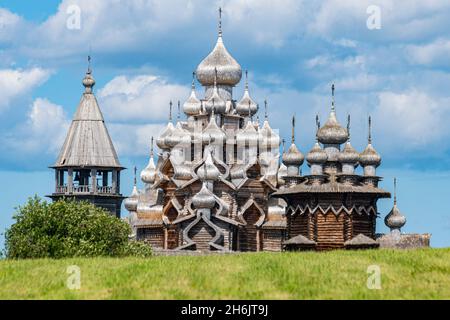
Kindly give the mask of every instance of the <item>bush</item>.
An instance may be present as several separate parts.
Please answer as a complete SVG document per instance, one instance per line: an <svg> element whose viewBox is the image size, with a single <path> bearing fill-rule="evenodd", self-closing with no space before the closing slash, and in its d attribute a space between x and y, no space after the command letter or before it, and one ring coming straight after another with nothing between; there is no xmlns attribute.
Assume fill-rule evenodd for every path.
<svg viewBox="0 0 450 320"><path fill-rule="evenodd" d="M128 238L131 229L127 223L111 215L104 209L95 206L88 202L61 200L50 204L36 196L29 199L25 206L20 206L13 217L16 222L5 232L5 249L7 258L53 258L107 256L124 256L131 255L148 257L152 250L148 246L144 248L144 244L129 243Z"/></svg>

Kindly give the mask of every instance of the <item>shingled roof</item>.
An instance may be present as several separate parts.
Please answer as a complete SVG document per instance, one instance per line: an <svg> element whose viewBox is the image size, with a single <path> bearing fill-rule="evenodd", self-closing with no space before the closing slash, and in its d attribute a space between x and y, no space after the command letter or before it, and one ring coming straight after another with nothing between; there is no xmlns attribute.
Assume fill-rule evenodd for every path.
<svg viewBox="0 0 450 320"><path fill-rule="evenodd" d="M91 89L95 83L89 69L83 82L86 89L82 96L81 100L73 119L64 143L56 162L52 167L94 167L117 168L123 168L120 163L113 144L105 124L104 119L96 99Z"/></svg>

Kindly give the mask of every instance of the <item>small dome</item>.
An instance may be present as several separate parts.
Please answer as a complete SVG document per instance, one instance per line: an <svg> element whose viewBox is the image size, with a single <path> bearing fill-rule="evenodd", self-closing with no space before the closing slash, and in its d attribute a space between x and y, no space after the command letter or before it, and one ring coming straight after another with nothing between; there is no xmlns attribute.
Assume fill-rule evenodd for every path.
<svg viewBox="0 0 450 320"><path fill-rule="evenodd" d="M282 159L283 164L287 166L300 166L303 164L304 160L304 156L298 149L295 144L296 143L292 143L287 152L283 154Z"/></svg>
<svg viewBox="0 0 450 320"><path fill-rule="evenodd" d="M388 226L391 230L400 229L406 224L406 216L402 215L395 202L394 205L392 209L389 214L385 217L384 221L386 226Z"/></svg>
<svg viewBox="0 0 450 320"><path fill-rule="evenodd" d="M214 112L213 112L210 117L210 121L206 127L203 131L202 136L202 140L204 144L208 144L212 142L212 143L219 144L225 141L226 137L226 135L224 131L218 126L216 122L216 118Z"/></svg>
<svg viewBox="0 0 450 320"><path fill-rule="evenodd" d="M262 127L259 131L259 140L260 148L268 148L266 149L274 148L278 148L280 145L280 138L278 134L273 131L269 124L268 120L265 120Z"/></svg>
<svg viewBox="0 0 450 320"><path fill-rule="evenodd" d="M193 206L198 209L210 209L214 207L216 203L216 201L213 194L208 190L205 183L204 182L201 189L198 193L193 196L192 201Z"/></svg>
<svg viewBox="0 0 450 320"><path fill-rule="evenodd" d="M363 166L373 166L378 167L381 163L381 157L374 148L370 142L365 149L359 156L359 161L362 167Z"/></svg>
<svg viewBox="0 0 450 320"><path fill-rule="evenodd" d="M169 121L166 127L161 135L156 139L156 143L159 148L162 149L166 149L164 150L170 149L170 145L169 147L165 142L165 139L173 133L174 129L174 127L172 121L172 100L169 105Z"/></svg>
<svg viewBox="0 0 450 320"><path fill-rule="evenodd" d="M201 62L197 68L196 73L198 81L204 86L210 86L214 84L215 74L217 69L217 85L226 85L235 86L241 79L242 75L242 71L241 67L238 63L229 53L225 47L221 36L219 35L216 45L210 54Z"/></svg>
<svg viewBox="0 0 450 320"><path fill-rule="evenodd" d="M341 126L337 120L335 111L332 110L328 119L324 126L320 128L317 135L319 140L322 144L341 144L347 141L348 137L347 130Z"/></svg>
<svg viewBox="0 0 450 320"><path fill-rule="evenodd" d="M90 69L89 68L85 76L82 81L83 85L85 88L85 92L88 93L92 93L92 88L95 84L95 80L92 75L92 73Z"/></svg>
<svg viewBox="0 0 450 320"><path fill-rule="evenodd" d="M201 102L196 96L194 80L192 82L192 88L190 96L187 100L183 105L183 110L186 115L191 116L198 115L201 111L202 105L201 107Z"/></svg>
<svg viewBox="0 0 450 320"><path fill-rule="evenodd" d="M212 158L211 149L207 147L206 154L205 162L197 169L197 175L201 181L217 181L221 174L221 173L215 165Z"/></svg>
<svg viewBox="0 0 450 320"><path fill-rule="evenodd" d="M216 114L222 114L226 112L227 110L227 104L225 100L220 96L216 86L214 86L213 92L211 96L206 102L204 105L205 112L206 111L209 115L213 109Z"/></svg>
<svg viewBox="0 0 450 320"><path fill-rule="evenodd" d="M136 185L134 185L132 192L130 196L131 197L126 198L124 202L124 205L127 210L131 212L131 211L135 211L137 210L138 202L138 198L139 194Z"/></svg>
<svg viewBox="0 0 450 320"><path fill-rule="evenodd" d="M180 121L178 121L176 126L175 128L170 135L166 136L164 140L164 143L171 148L172 148L178 145L182 146L186 146L190 143L191 137L190 133L183 129Z"/></svg>
<svg viewBox="0 0 450 320"><path fill-rule="evenodd" d="M359 154L351 145L350 141L348 141L345 145L344 149L339 154L339 161L342 163L351 164L355 164L358 162L359 158Z"/></svg>
<svg viewBox="0 0 450 320"><path fill-rule="evenodd" d="M327 153L321 147L318 142L316 142L312 149L307 153L306 159L309 165L316 164L321 164L325 163L328 159Z"/></svg>
<svg viewBox="0 0 450 320"><path fill-rule="evenodd" d="M251 116L255 115L256 114L258 110L258 106L250 96L248 86L248 82L247 71L246 74L246 82L245 87L244 94L240 101L237 103L236 107L236 111L239 115L244 117Z"/></svg>
<svg viewBox="0 0 450 320"><path fill-rule="evenodd" d="M140 177L143 182L149 184L153 184L156 178L156 168L153 157L153 136L151 142L151 147L150 158L148 164L142 172L141 171Z"/></svg>
<svg viewBox="0 0 450 320"><path fill-rule="evenodd" d="M247 146L245 145L253 146L257 146L259 138L259 135L252 122L250 118L247 122L246 126L236 134L236 140L238 145L241 146Z"/></svg>

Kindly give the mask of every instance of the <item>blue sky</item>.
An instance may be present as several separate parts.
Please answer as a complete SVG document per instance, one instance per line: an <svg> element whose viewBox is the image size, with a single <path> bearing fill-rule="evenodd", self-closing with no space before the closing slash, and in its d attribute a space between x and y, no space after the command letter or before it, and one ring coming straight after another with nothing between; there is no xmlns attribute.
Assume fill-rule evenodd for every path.
<svg viewBox="0 0 450 320"><path fill-rule="evenodd" d="M271 123L285 137L289 136L289 116L295 113L298 121L296 142L305 154L313 144L315 113L325 118L329 111L331 82L336 83L336 106L339 119L344 124L347 113L352 114L352 143L359 151L364 148L367 137L366 116L373 115L374 145L384 159L378 171L385 178L381 186L392 192L392 177L398 177L399 206L408 219L404 232L432 232L432 245L441 247L450 245L450 205L445 200L449 194L450 164L450 3L446 1L386 0L306 1L280 0L275 7L270 0L188 1L164 1L48 0L44 1L2 0L0 4L0 187L0 233L12 222L13 208L34 194L44 196L53 190L53 173L46 167L54 162L82 92L81 80L87 67L86 57L91 51L97 96L122 163L130 168L135 164L142 169L146 163L150 136L158 133L167 118L169 100L186 100L190 87L191 73L214 45L217 32L217 7L222 5L224 40L227 48L249 74L251 94L260 104L267 97ZM375 5L380 11L381 29L368 29L369 5ZM392 206L392 200L380 200L379 211L383 219ZM131 170L126 170L121 188L125 193L131 190ZM73 7L80 11L80 28L72 28ZM234 91L237 100L242 93L242 83ZM377 230L387 231L380 218Z"/></svg>

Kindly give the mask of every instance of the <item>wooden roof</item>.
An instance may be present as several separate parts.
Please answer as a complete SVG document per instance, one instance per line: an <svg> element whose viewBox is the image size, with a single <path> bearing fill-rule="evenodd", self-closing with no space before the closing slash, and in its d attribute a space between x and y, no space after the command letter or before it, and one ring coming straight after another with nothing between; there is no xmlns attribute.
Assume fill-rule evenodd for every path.
<svg viewBox="0 0 450 320"><path fill-rule="evenodd" d="M272 196L280 196L297 194L324 193L359 193L372 194L377 196L381 198L390 198L390 193L380 188L369 185L364 184L354 185L336 182L334 181L317 185L313 184L303 183L282 189L272 194Z"/></svg>
<svg viewBox="0 0 450 320"><path fill-rule="evenodd" d="M120 163L113 144L105 124L104 119L94 94L84 92L73 119L62 148L56 162L52 167L94 167L117 168L123 168Z"/></svg>

